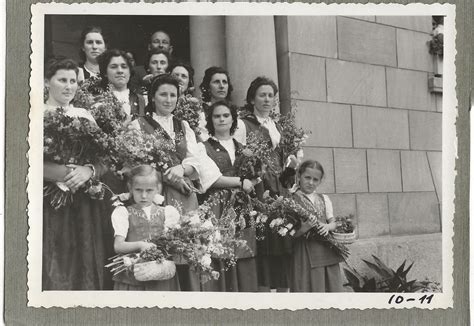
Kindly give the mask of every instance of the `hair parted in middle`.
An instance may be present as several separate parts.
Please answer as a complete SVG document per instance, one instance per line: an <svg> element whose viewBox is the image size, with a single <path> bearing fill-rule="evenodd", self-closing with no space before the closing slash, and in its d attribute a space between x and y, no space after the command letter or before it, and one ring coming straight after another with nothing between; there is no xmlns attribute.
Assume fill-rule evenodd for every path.
<svg viewBox="0 0 474 326"><path fill-rule="evenodd" d="M160 186L162 182L162 178L161 173L156 170L156 169L149 165L138 165L131 169L128 175L128 179L127 183L130 188L133 184L134 180L135 177L140 176L144 176L156 178L157 186Z"/></svg>

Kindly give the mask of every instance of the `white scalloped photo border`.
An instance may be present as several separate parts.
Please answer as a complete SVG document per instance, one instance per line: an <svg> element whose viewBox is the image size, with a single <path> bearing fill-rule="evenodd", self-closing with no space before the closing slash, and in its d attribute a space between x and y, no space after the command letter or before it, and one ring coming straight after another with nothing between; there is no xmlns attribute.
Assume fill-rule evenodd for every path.
<svg viewBox="0 0 474 326"><path fill-rule="evenodd" d="M457 116L455 49L455 4L411 4L407 5L393 4L352 4L254 3L194 3L139 3L101 3L63 4L59 3L35 4L31 6L32 17L31 24L31 61L29 131L28 140L30 148L27 155L29 163L27 193L28 191L28 218L29 232L27 237L28 245L28 307L134 307L243 309L286 309L290 310L307 309L355 309L418 308L429 309L453 307L453 255L454 217L455 162L457 155L457 141L455 124ZM296 15L307 16L330 15L403 15L407 16L424 15L445 15L444 32L445 49L444 54L442 144L442 293L435 293L430 304L419 303L423 293L404 294L405 298L412 297L418 300L391 305L387 302L394 293L227 293L205 292L151 292L105 291L41 291L42 242L42 192L43 86L43 66L44 44L44 15L49 14L75 14L82 15L91 13L109 15L154 15Z"/></svg>

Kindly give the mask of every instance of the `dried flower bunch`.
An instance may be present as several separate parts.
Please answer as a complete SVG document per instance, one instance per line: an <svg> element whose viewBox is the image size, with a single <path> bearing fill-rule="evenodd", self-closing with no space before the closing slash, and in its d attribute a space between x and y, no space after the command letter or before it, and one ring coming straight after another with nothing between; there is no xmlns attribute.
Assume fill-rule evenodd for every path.
<svg viewBox="0 0 474 326"><path fill-rule="evenodd" d="M68 116L63 108L57 108L53 110L48 110L44 112L44 121L43 154L44 160L55 163L65 165L73 164L82 165L109 161L110 141L109 137L93 122L85 118ZM54 183L46 182L44 188L43 195L50 198L51 205L56 209L61 207L72 201L73 195L69 188L63 183L59 182ZM104 194L104 190L101 183L96 180L90 180L82 187L93 199L102 199Z"/></svg>
<svg viewBox="0 0 474 326"><path fill-rule="evenodd" d="M199 128L200 118L199 114L202 110L202 105L198 99L188 94L179 98L177 102L176 108L173 112L173 115L177 118L182 121L187 121L190 127L198 137L201 132Z"/></svg>
<svg viewBox="0 0 474 326"><path fill-rule="evenodd" d="M291 198L280 196L273 198L266 192L264 195L264 203L257 201L259 200L254 200L255 207L269 218L261 222L264 224L264 228L267 228L281 236L294 236L301 225L301 223L310 220L320 220L314 213L307 210ZM347 259L349 255L349 249L343 244L335 240L331 233L324 236L319 233L316 226L303 235L307 238L316 239L321 241L328 246L344 259Z"/></svg>

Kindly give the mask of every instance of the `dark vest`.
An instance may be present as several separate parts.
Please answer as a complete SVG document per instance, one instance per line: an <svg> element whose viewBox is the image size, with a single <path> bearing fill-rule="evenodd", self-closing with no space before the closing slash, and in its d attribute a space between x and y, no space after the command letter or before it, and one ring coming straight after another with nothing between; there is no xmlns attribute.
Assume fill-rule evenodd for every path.
<svg viewBox="0 0 474 326"><path fill-rule="evenodd" d="M180 162L186 157L186 145L185 134L184 129L182 125L182 122L173 116L173 131L177 134L183 135L179 141L176 145L176 155ZM149 134L155 134L155 130L159 130L164 132L162 133L166 139L171 140L171 136L166 133L159 123L154 120L151 115L144 115L146 116L139 117L138 121L143 131Z"/></svg>
<svg viewBox="0 0 474 326"><path fill-rule="evenodd" d="M233 165L227 151L219 142L212 138L210 138L202 144L206 145L205 146L207 154L217 165L221 173L225 176L236 176L236 171L235 167L241 157L239 153L242 145L234 139L233 140L236 151L235 160Z"/></svg>
<svg viewBox="0 0 474 326"><path fill-rule="evenodd" d="M132 242L148 240L163 233L165 220L164 208L154 205L151 208L150 220L147 219L143 210L130 206L127 207L129 224L129 227L126 239L127 242ZM133 275L133 272L127 270L113 277L114 282L115 281L133 285L139 285L143 283L137 281Z"/></svg>

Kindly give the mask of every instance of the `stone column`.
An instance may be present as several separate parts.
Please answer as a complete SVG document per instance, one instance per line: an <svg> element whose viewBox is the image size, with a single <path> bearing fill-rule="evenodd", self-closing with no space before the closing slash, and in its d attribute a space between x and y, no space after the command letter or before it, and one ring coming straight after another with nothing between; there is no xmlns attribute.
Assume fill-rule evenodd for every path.
<svg viewBox="0 0 474 326"><path fill-rule="evenodd" d="M251 81L258 76L263 75L272 79L276 83L278 83L277 61L274 20L273 16L228 16L225 18L226 42L226 50L227 68L230 74L234 90L232 94L232 101L239 106L244 105L246 93Z"/></svg>
<svg viewBox="0 0 474 326"><path fill-rule="evenodd" d="M200 98L200 93L199 86L203 78L205 69L211 66L217 66L226 67L225 42L225 20L223 16L190 16L190 41L191 63L195 71L194 81L196 90L195 95Z"/></svg>

